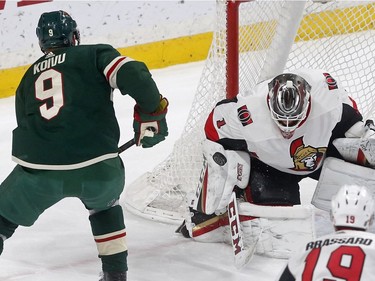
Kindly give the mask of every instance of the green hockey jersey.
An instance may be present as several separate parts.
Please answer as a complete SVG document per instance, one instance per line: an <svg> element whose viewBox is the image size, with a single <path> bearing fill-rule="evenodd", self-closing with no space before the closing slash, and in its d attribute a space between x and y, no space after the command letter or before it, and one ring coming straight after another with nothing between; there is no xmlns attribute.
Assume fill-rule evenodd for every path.
<svg viewBox="0 0 375 281"><path fill-rule="evenodd" d="M114 88L118 88L123 95L129 94L145 112L153 112L159 104L160 95L156 85L150 73L145 64L120 55L111 45L99 44L97 45L83 45L58 49L45 55L31 65L23 77L16 92L16 109L17 127L13 132L13 145L12 150L13 160L20 165L37 169L61 170L81 168L106 159L117 157L118 144L120 132L113 105L112 94Z"/></svg>

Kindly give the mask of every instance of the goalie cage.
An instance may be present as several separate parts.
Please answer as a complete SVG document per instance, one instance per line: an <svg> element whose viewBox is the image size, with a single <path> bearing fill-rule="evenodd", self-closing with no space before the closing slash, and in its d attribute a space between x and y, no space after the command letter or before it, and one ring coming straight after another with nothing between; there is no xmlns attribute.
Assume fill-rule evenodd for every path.
<svg viewBox="0 0 375 281"><path fill-rule="evenodd" d="M375 68L374 54L375 50L375 37L373 24L375 15L375 1L225 1L217 0L216 5L216 25L210 50L204 66L191 109L181 137L175 143L172 153L152 171L148 172L126 187L122 201L126 208L132 212L147 218L170 223L180 223L186 210L186 194L195 191L201 171L202 161L201 141L204 137L203 127L207 116L217 102L226 97L235 97L239 91L245 93L257 83L283 71L303 67L325 69L338 77L354 99L365 118L372 118L374 110L374 98L373 91Z"/></svg>

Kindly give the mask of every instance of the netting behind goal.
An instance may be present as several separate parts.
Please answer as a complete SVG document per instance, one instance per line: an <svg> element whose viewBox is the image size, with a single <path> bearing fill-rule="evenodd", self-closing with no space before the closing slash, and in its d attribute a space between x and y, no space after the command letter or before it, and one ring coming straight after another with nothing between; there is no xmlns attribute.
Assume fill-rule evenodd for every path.
<svg viewBox="0 0 375 281"><path fill-rule="evenodd" d="M207 116L217 102L226 97L235 96L239 91L250 95L249 90L257 83L283 71L303 67L325 69L340 80L353 98L357 101L359 108L367 119L374 116L374 97L373 91L375 68L374 54L375 50L375 35L374 31L375 3L360 1L330 1L323 3L319 1L224 1L218 0L217 5L216 25L212 43L188 118L181 136L175 144L172 153L152 171L146 173L126 188L123 198L126 207L137 214L160 221L173 222L180 222L186 209L185 195L194 192L200 176L202 161L201 142L204 138L203 126Z"/></svg>

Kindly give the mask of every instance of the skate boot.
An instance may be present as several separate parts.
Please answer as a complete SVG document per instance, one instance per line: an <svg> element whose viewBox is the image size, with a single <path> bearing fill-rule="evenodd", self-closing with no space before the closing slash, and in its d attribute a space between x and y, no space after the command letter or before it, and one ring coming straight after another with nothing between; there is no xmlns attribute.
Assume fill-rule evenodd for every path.
<svg viewBox="0 0 375 281"><path fill-rule="evenodd" d="M100 277L99 281L126 281L127 279L127 272L102 272Z"/></svg>

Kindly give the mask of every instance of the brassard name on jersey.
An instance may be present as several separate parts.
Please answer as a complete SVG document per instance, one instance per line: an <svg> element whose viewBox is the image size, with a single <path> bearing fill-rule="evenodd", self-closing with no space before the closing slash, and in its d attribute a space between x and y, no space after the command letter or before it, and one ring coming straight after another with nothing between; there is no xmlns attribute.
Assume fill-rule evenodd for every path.
<svg viewBox="0 0 375 281"><path fill-rule="evenodd" d="M65 61L66 53L62 53L64 54L54 55L51 58L50 54L47 55L45 60L41 62L34 64L33 71L33 73L34 75L45 70L55 66L58 64L64 63Z"/></svg>
<svg viewBox="0 0 375 281"><path fill-rule="evenodd" d="M373 240L368 238L354 237L346 237L344 238L331 238L323 240L318 240L310 242L306 244L306 251L316 248L320 248L326 246L337 244L363 245L368 246L372 244Z"/></svg>

